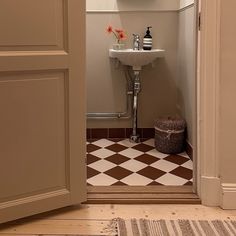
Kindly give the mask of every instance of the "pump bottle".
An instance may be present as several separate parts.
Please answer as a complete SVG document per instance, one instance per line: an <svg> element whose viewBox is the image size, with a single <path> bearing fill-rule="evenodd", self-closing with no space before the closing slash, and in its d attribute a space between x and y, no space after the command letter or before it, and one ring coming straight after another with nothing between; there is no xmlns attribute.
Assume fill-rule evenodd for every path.
<svg viewBox="0 0 236 236"><path fill-rule="evenodd" d="M151 50L152 48L152 36L150 35L150 31L149 29L153 27L150 26L148 27L147 28L146 35L144 36L143 41L143 50Z"/></svg>

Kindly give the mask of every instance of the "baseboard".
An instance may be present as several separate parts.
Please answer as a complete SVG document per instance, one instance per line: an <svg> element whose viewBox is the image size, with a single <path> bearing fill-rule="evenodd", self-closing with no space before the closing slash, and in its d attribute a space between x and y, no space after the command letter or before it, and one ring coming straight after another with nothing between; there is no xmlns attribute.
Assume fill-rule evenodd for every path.
<svg viewBox="0 0 236 236"><path fill-rule="evenodd" d="M222 184L221 185L222 196L221 203L221 207L224 209L236 209L236 184L234 183L224 183Z"/></svg>
<svg viewBox="0 0 236 236"><path fill-rule="evenodd" d="M220 206L220 197L221 191L220 179L216 177L201 176L201 199L203 205L208 206Z"/></svg>
<svg viewBox="0 0 236 236"><path fill-rule="evenodd" d="M87 140L91 139L108 138L129 138L132 133L132 128L87 128ZM139 128L138 127L137 132L140 136L141 139L145 139L154 138L155 131L154 128Z"/></svg>

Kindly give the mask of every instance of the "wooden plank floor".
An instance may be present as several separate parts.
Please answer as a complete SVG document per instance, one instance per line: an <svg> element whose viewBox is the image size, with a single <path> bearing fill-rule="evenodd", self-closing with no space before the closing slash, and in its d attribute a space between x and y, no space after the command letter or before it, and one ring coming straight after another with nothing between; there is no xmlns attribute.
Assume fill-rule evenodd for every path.
<svg viewBox="0 0 236 236"><path fill-rule="evenodd" d="M173 205L169 204L153 205L150 204L146 205L116 205L108 204L100 205L93 204L95 205L84 205L69 207L51 212L46 214L42 214L25 219L0 225L0 236L37 235L49 234L51 235L70 234L93 235L109 235L104 230L104 229L111 219L118 217L129 219L133 217L139 218L156 219L223 219L230 220L228 219L236 220L236 210L224 210L214 207L209 208L201 205Z"/></svg>

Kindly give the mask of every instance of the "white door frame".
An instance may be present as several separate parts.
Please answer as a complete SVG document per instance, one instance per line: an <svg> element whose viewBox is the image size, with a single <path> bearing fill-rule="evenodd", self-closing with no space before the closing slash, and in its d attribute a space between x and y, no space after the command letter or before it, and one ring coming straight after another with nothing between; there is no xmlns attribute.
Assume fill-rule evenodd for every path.
<svg viewBox="0 0 236 236"><path fill-rule="evenodd" d="M207 0L201 0L201 23L202 21L200 37L200 69L197 80L197 192L201 199L203 205L212 206L222 206L220 177L219 166L219 156L218 143L219 131L218 127L219 117L219 93L220 61L220 6L221 0L215 0L211 1Z"/></svg>

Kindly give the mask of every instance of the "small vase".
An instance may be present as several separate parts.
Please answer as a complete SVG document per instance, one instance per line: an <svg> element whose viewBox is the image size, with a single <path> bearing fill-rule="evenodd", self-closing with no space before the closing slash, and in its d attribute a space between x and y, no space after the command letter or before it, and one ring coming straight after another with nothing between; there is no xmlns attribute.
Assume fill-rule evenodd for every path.
<svg viewBox="0 0 236 236"><path fill-rule="evenodd" d="M125 49L125 44L115 43L117 44L113 44L113 49L116 50L120 50Z"/></svg>

